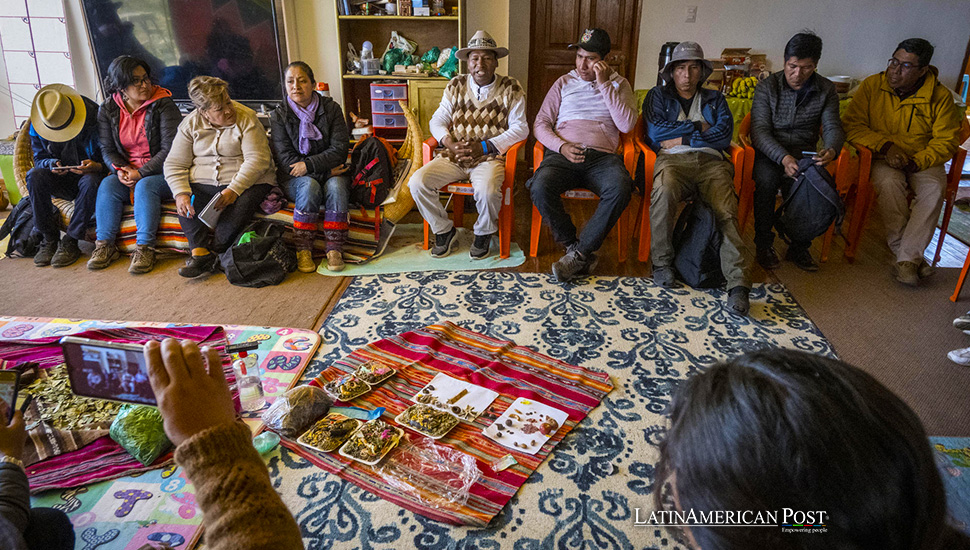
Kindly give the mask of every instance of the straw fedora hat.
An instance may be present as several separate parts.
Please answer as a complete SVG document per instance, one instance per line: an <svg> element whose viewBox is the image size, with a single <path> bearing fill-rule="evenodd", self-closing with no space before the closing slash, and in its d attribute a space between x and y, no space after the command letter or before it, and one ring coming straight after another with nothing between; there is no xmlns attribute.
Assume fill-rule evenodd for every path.
<svg viewBox="0 0 970 550"><path fill-rule="evenodd" d="M459 60L466 61L469 54L473 51L489 50L494 52L497 58L501 58L507 56L509 52L507 48L501 47L497 47L496 41L492 38L490 34L482 30L478 30L470 39L466 48L459 49L456 53L456 56Z"/></svg>
<svg viewBox="0 0 970 550"><path fill-rule="evenodd" d="M32 103L30 121L37 134L48 141L57 142L66 142L77 136L84 127L87 115L84 101L77 91L69 86L62 84L52 84L44 87L35 95Z"/></svg>

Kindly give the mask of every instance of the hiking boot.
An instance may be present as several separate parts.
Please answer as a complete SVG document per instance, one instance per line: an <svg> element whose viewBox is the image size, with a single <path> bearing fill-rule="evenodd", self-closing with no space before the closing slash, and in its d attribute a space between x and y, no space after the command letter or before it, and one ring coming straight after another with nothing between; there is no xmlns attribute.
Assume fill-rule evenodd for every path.
<svg viewBox="0 0 970 550"><path fill-rule="evenodd" d="M338 250L331 250L327 252L327 270L336 272L341 271L345 268L345 263L343 259L342 252Z"/></svg>
<svg viewBox="0 0 970 550"><path fill-rule="evenodd" d="M947 356L953 362L963 366L970 366L970 348L963 348L955 350L949 352Z"/></svg>
<svg viewBox="0 0 970 550"><path fill-rule="evenodd" d="M756 252L756 259L758 264L763 268L768 270L778 268L780 264L780 259L773 247L769 247L767 248L758 248Z"/></svg>
<svg viewBox="0 0 970 550"><path fill-rule="evenodd" d="M585 270L587 273L592 264L593 257L584 256L578 249L571 246L562 257L552 265L552 273L555 279L559 282L567 282L582 274Z"/></svg>
<svg viewBox="0 0 970 550"><path fill-rule="evenodd" d="M61 240L56 251L50 261L51 266L57 268L70 266L78 260L81 255L81 251L78 246L78 241L72 237L65 235Z"/></svg>
<svg viewBox="0 0 970 550"><path fill-rule="evenodd" d="M727 304L729 309L734 313L745 316L748 315L750 307L749 297L750 289L741 285L731 288L728 293Z"/></svg>
<svg viewBox="0 0 970 550"><path fill-rule="evenodd" d="M312 251L308 249L301 249L296 251L297 263L297 270L304 273L311 273L316 271L317 266L312 257Z"/></svg>
<svg viewBox="0 0 970 550"><path fill-rule="evenodd" d="M487 258L489 255L492 235L475 235L474 241L469 250L470 257L474 260L479 260Z"/></svg>
<svg viewBox="0 0 970 550"><path fill-rule="evenodd" d="M916 263L908 261L903 261L897 263L894 267L894 276L897 281L905 285L914 287L918 286L919 281L918 270L918 266Z"/></svg>
<svg viewBox="0 0 970 550"><path fill-rule="evenodd" d="M794 263L799 268L807 272L814 272L818 271L819 267L818 263L815 261L808 249L794 249L788 248L785 259Z"/></svg>
<svg viewBox="0 0 970 550"><path fill-rule="evenodd" d="M129 267L128 272L132 274L141 274L149 272L153 269L156 257L156 252L155 248L149 245L136 245Z"/></svg>
<svg viewBox="0 0 970 550"><path fill-rule="evenodd" d="M200 256L192 256L186 261L186 265L178 269L179 276L189 278L194 278L204 274L215 272L216 254L210 253Z"/></svg>
<svg viewBox="0 0 970 550"><path fill-rule="evenodd" d="M935 268L928 264L925 259L921 260L917 269L917 274L920 279L927 278L935 274Z"/></svg>
<svg viewBox="0 0 970 550"><path fill-rule="evenodd" d="M33 259L36 266L47 266L51 264L52 258L57 250L58 246L58 242L55 240L49 240L45 239L39 246L38 252L34 255Z"/></svg>
<svg viewBox="0 0 970 550"><path fill-rule="evenodd" d="M457 230L454 226L449 232L435 235L435 244L431 249L430 253L433 258L441 258L450 254L457 242Z"/></svg>
<svg viewBox="0 0 970 550"><path fill-rule="evenodd" d="M967 313L953 320L953 326L960 330L970 330L970 312Z"/></svg>
<svg viewBox="0 0 970 550"><path fill-rule="evenodd" d="M653 266L652 271L653 279L656 284L665 288L675 288L677 285L674 268L671 266Z"/></svg>
<svg viewBox="0 0 970 550"><path fill-rule="evenodd" d="M113 240L96 240L95 247L87 264L88 270L99 270L105 268L121 256Z"/></svg>

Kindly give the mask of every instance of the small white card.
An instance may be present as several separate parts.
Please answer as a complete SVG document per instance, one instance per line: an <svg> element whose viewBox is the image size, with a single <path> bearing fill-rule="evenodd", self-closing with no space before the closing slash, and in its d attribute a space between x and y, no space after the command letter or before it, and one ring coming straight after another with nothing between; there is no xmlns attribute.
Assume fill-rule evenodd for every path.
<svg viewBox="0 0 970 550"><path fill-rule="evenodd" d="M412 399L416 402L425 404L435 408L449 412L466 421L471 421L476 418L500 395L492 390L453 378L443 373L439 373Z"/></svg>
<svg viewBox="0 0 970 550"><path fill-rule="evenodd" d="M535 401L522 398L517 398L509 407L494 423L483 430L483 434L501 445L529 454L535 454L547 440L554 436L568 419L568 413Z"/></svg>

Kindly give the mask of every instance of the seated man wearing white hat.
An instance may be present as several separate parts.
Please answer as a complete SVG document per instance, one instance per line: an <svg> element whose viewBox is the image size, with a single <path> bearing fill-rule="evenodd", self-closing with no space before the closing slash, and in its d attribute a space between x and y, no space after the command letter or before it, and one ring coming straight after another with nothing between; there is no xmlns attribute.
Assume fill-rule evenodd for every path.
<svg viewBox="0 0 970 550"><path fill-rule="evenodd" d="M70 87L62 84L52 84L41 89L33 100L29 129L35 165L27 174L26 179L36 229L44 238L34 258L35 266L65 267L73 264L80 256L78 241L86 238L87 228L93 225L98 185L107 174L107 169L101 162L102 154L99 142L97 117L98 105L89 98L83 97ZM60 239L59 213L52 203L52 197L74 201L74 211L64 237Z"/></svg>
<svg viewBox="0 0 970 550"><path fill-rule="evenodd" d="M497 47L495 40L486 32L478 30L468 43L468 47L459 50L455 56L468 63L468 73L456 76L448 83L439 106L430 121L430 132L445 149L443 153L414 173L408 184L416 206L435 234L435 242L431 250L431 257L440 258L449 254L457 242L457 232L440 201L439 190L450 183L467 179L471 182L479 216L474 228L475 239L468 253L474 260L488 257L492 234L497 233L497 220L501 205L501 186L504 179L504 154L510 147L528 136L528 125L525 118L525 94L517 79L495 75L499 58L508 55L508 49Z"/></svg>

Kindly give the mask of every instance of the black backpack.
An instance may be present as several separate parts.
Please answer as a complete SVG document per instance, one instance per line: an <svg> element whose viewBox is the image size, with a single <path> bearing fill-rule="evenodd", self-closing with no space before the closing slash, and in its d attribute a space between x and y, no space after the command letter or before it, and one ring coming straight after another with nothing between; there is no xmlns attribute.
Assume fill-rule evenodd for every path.
<svg viewBox="0 0 970 550"><path fill-rule="evenodd" d="M0 229L0 239L10 236L5 254L9 257L33 257L37 252L42 239L40 233L34 230L33 212L31 206L29 197L23 197L13 209Z"/></svg>
<svg viewBox="0 0 970 550"><path fill-rule="evenodd" d="M684 208L676 223L673 238L675 253L674 265L682 280L690 286L696 288L713 288L723 286L726 281L721 269L720 250L722 238L713 210L701 200L694 200Z"/></svg>
<svg viewBox="0 0 970 550"><path fill-rule="evenodd" d="M278 224L264 220L258 220L247 227L240 238L250 232L255 234L248 237L247 242L237 242L219 256L220 262L230 283L239 286L257 288L281 283L287 275L297 269L296 253L285 246L283 239L284 228Z"/></svg>
<svg viewBox="0 0 970 550"><path fill-rule="evenodd" d="M350 202L368 208L373 208L381 204L387 197L394 185L394 180L391 163L386 146L377 138L367 138L355 147L351 156L351 171L353 179L350 190Z"/></svg>
<svg viewBox="0 0 970 550"><path fill-rule="evenodd" d="M840 235L845 213L845 206L836 189L836 184L828 170L815 164L811 158L806 158L799 161L799 170L792 185L788 197L775 212L775 226L781 238L787 242L808 242L825 233L830 225L834 222Z"/></svg>

